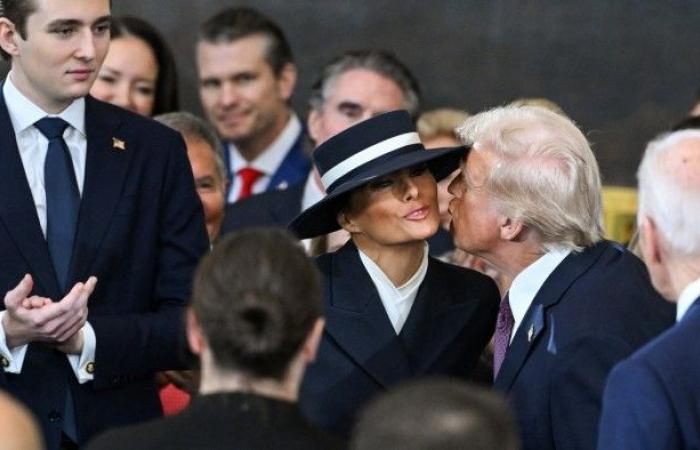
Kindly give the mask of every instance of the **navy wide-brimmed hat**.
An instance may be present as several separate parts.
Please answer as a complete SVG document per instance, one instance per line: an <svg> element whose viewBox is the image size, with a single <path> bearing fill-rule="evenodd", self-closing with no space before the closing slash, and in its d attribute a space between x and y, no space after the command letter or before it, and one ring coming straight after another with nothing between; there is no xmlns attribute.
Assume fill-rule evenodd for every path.
<svg viewBox="0 0 700 450"><path fill-rule="evenodd" d="M361 122L332 137L317 148L312 155L327 194L322 200L304 211L290 223L289 229L301 239L314 237L332 232L340 228L337 218L337 214L345 201L347 193L379 177L420 164L425 163L437 181L441 180L458 168L461 158L468 152L465 146L426 150L421 142L413 122L408 112L401 110L379 115Z"/></svg>

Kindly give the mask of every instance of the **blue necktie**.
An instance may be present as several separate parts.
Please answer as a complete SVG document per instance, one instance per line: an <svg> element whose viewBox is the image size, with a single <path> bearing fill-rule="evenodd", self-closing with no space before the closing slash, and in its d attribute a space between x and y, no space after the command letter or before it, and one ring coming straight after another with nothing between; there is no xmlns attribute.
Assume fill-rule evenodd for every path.
<svg viewBox="0 0 700 450"><path fill-rule="evenodd" d="M46 197L47 219L47 226L46 237L50 254L61 292L65 294L71 260L80 203L80 196L69 150L63 138L64 131L68 127L68 123L59 118L47 118L38 121L33 125L49 140L44 169L44 178ZM73 441L77 443L77 430L75 418L75 408L70 388L66 393L66 402L64 407L63 430Z"/></svg>
<svg viewBox="0 0 700 450"><path fill-rule="evenodd" d="M47 118L36 121L35 126L49 141L44 170L44 176L47 210L47 224L46 237L53 265L61 291L65 292L68 279L80 203L80 196L69 151L63 137L63 133L68 126L67 122L59 118Z"/></svg>

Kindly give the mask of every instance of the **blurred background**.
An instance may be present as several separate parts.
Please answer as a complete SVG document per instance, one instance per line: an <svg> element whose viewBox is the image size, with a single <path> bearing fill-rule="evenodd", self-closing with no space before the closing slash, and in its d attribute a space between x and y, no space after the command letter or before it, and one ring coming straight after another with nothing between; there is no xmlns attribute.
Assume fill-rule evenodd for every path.
<svg viewBox="0 0 700 450"><path fill-rule="evenodd" d="M183 108L200 115L194 59L194 43L199 23L223 7L242 4L259 9L281 25L292 45L300 76L293 102L296 110L305 117L309 88L320 66L344 50L371 47L390 49L412 69L422 85L424 107L451 106L474 112L524 96L546 97L558 103L584 130L597 153L606 185L634 185L634 174L645 144L651 137L686 114L700 85L700 60L697 49L700 37L700 1L624 0L552 1L500 0L263 0L234 2L222 0L114 0L114 15L133 14L153 22L169 41L177 59Z"/></svg>

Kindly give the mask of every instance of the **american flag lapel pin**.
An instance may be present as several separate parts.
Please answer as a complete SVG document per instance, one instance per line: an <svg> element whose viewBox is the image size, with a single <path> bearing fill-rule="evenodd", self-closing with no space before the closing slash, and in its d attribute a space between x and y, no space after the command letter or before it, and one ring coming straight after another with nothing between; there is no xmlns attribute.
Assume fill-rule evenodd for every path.
<svg viewBox="0 0 700 450"><path fill-rule="evenodd" d="M124 141L120 139L113 137L112 140L113 149L118 150L126 150L126 145Z"/></svg>

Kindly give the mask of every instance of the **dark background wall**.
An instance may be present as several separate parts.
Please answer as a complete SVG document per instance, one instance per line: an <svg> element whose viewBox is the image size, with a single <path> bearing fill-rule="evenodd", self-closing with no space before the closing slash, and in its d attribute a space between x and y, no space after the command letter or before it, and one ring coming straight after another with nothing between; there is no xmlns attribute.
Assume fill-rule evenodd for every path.
<svg viewBox="0 0 700 450"><path fill-rule="evenodd" d="M571 117L576 120L593 143L607 184L634 184L634 175L645 141L685 114L700 83L700 60L697 49L700 37L700 1L624 0L554 1L540 0L354 0L264 0L235 2L222 0L114 0L114 14L136 14L154 23L165 35L176 53L184 108L199 113L193 51L198 23L225 6L244 5L256 7L280 23L288 36L297 59L300 77L294 103L300 113L306 114L305 99L319 66L345 49L379 47L392 50L411 67L423 86L424 107L450 106L463 107L474 112L524 96L545 96L560 104Z"/></svg>

